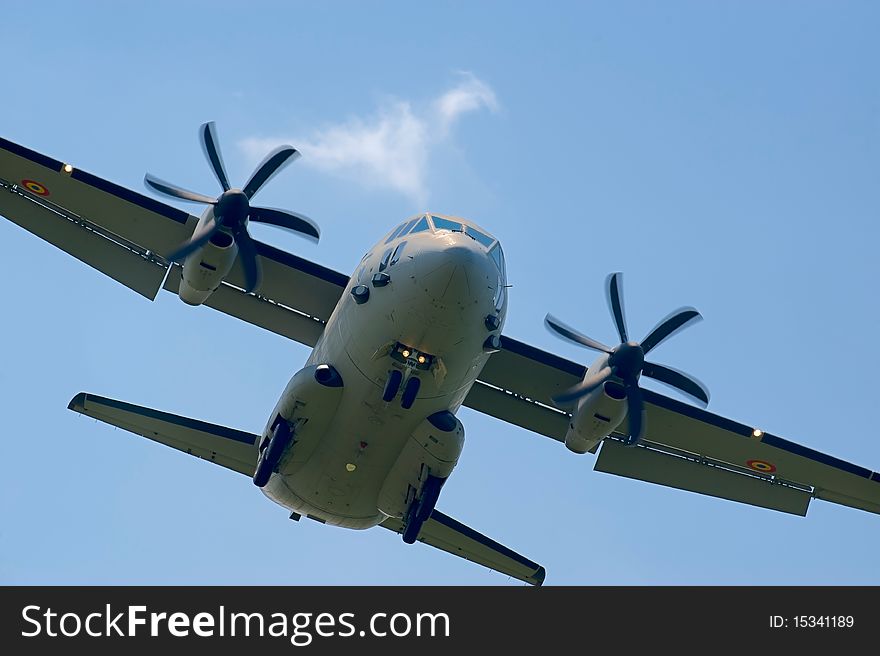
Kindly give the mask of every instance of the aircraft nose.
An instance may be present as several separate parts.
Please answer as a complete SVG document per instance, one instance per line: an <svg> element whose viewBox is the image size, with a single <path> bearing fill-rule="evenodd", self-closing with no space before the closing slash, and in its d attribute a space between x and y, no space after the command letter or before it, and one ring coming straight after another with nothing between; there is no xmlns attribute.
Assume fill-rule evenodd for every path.
<svg viewBox="0 0 880 656"><path fill-rule="evenodd" d="M486 259L486 254L480 249L473 245L465 243L457 243L459 244L447 247L444 252L447 260L452 263L468 268L480 267Z"/></svg>
<svg viewBox="0 0 880 656"><path fill-rule="evenodd" d="M465 243L446 246L441 250L419 254L420 266L425 289L437 300L444 303L459 303L468 299L477 300L492 287L494 282L491 278L490 260L487 254L478 247Z"/></svg>

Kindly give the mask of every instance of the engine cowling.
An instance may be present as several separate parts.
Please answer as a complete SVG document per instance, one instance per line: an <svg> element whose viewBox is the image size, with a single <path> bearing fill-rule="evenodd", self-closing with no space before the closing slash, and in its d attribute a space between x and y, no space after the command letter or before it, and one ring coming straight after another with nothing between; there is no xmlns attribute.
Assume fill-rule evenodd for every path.
<svg viewBox="0 0 880 656"><path fill-rule="evenodd" d="M565 444L571 451L582 454L588 452L620 425L626 415L627 405L624 387L619 383L609 380L579 401L565 438Z"/></svg>
<svg viewBox="0 0 880 656"><path fill-rule="evenodd" d="M228 233L222 230L215 233L205 246L188 256L184 262L181 283L178 291L180 299L191 305L200 305L218 288L222 281L231 269L238 253L238 248L232 236Z"/></svg>

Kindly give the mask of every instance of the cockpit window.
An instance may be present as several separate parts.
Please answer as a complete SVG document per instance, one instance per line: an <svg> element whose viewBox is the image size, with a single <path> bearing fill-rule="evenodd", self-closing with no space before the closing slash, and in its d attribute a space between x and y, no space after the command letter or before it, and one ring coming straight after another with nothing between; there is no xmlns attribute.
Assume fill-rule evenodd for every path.
<svg viewBox="0 0 880 656"><path fill-rule="evenodd" d="M397 237L398 235L407 224L405 223L398 226L390 235L386 240L385 243L386 244L390 243L393 239Z"/></svg>
<svg viewBox="0 0 880 656"><path fill-rule="evenodd" d="M389 266L393 266L398 262L407 243L406 241L401 241L394 250L391 256L390 262Z"/></svg>
<svg viewBox="0 0 880 656"><path fill-rule="evenodd" d="M404 228L401 231L398 236L401 237L409 233L411 228L419 221L419 218L415 218L405 224Z"/></svg>
<svg viewBox="0 0 880 656"><path fill-rule="evenodd" d="M432 216L433 222L436 229L443 230L443 229L452 231L463 232L463 227L461 223L440 217L436 216Z"/></svg>
<svg viewBox="0 0 880 656"><path fill-rule="evenodd" d="M500 312L504 304L506 296L506 287L504 278L499 274L498 281L498 285L495 292L495 309Z"/></svg>
<svg viewBox="0 0 880 656"><path fill-rule="evenodd" d="M423 216L416 224L412 229L409 234L431 230L428 223L427 218Z"/></svg>
<svg viewBox="0 0 880 656"><path fill-rule="evenodd" d="M490 254L493 259L498 267L499 271L502 276L506 276L504 258L502 250L500 244L496 243L494 247L490 250Z"/></svg>
<svg viewBox="0 0 880 656"><path fill-rule="evenodd" d="M471 226L467 226L467 234L476 239L476 240L487 248L491 246L495 241L495 239L477 230Z"/></svg>
<svg viewBox="0 0 880 656"><path fill-rule="evenodd" d="M379 265L379 271L382 272L387 268L389 264L389 260L392 254L392 249L390 248L384 252Z"/></svg>
<svg viewBox="0 0 880 656"><path fill-rule="evenodd" d="M499 273L498 278L498 284L495 295L495 304L496 310L500 311L505 301L506 295L506 286L507 282L504 256L499 242L495 242L495 245L490 249L489 254L495 262L498 268Z"/></svg>
<svg viewBox="0 0 880 656"><path fill-rule="evenodd" d="M386 240L385 243L386 244L390 243L394 239L407 233L411 227L419 221L419 218L416 218L402 224L396 228Z"/></svg>

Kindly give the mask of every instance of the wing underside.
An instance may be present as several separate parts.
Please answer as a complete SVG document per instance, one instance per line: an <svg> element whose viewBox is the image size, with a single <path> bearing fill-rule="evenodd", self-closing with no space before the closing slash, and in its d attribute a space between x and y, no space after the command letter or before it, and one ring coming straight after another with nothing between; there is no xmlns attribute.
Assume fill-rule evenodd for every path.
<svg viewBox="0 0 880 656"><path fill-rule="evenodd" d="M162 248L176 239L186 239L196 220L170 208L163 212L154 211L147 198L129 192L127 199L92 186L73 176L64 174L62 163L42 156L0 139L0 212L11 221L146 297L153 300L162 284L169 265L155 252L135 240L144 238L154 248ZM157 227L155 235L143 235L144 224L153 221ZM102 218L103 226L87 217L87 211ZM125 228L126 238L107 227ZM119 223L120 216L129 218L127 222ZM58 203L66 200L67 207Z"/></svg>
<svg viewBox="0 0 880 656"><path fill-rule="evenodd" d="M197 457L249 476L253 475L257 458L257 436L253 434L92 394L80 393L70 401L69 409Z"/></svg>
<svg viewBox="0 0 880 656"><path fill-rule="evenodd" d="M6 140L0 138L0 213L18 225L151 300L163 289L176 293L180 282L180 267L168 261L167 256L190 238L198 221L197 217ZM264 274L263 283L257 294L244 294L245 281L241 263L237 261L217 291L207 301L208 306L309 346L314 346L348 282L347 276L262 243L254 241Z"/></svg>
<svg viewBox="0 0 880 656"><path fill-rule="evenodd" d="M777 436L725 418L649 390L643 390L648 424L643 445L636 448L623 448L616 440L627 436L626 421L603 444L595 469L603 472L804 516L811 500L816 498L880 514L880 474ZM466 398L464 405L556 440L563 441L571 416L553 406L552 397L580 381L585 373L585 367L504 336L501 350L491 356L477 383Z"/></svg>

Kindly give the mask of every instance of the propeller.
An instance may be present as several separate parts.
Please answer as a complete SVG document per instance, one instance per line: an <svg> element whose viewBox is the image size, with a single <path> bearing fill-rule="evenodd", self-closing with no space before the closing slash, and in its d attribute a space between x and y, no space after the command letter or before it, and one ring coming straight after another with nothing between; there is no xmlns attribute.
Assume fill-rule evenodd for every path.
<svg viewBox="0 0 880 656"><path fill-rule="evenodd" d="M553 398L554 402L561 405L569 404L588 394L614 376L622 381L627 399L629 434L625 443L630 446L637 444L643 437L645 430L643 393L638 384L639 378L642 374L673 387L694 399L704 407L709 403L708 389L696 379L676 369L646 361L645 356L652 350L687 326L699 321L702 317L694 308L686 307L675 310L657 324L641 342L629 341L622 298L622 273L615 273L608 276L606 283L606 297L621 343L612 348L583 334L548 314L545 318L545 325L557 335L580 346L604 353L608 355L605 365L576 385Z"/></svg>
<svg viewBox="0 0 880 656"><path fill-rule="evenodd" d="M277 173L301 155L291 146L284 145L272 150L256 168L242 189L237 189L230 186L219 148L215 123L209 121L200 127L200 138L203 151L223 191L219 197L215 198L188 190L159 179L147 172L144 179L146 186L162 194L181 200L213 206L213 218L195 231L188 242L184 243L168 256L170 261L180 261L206 244L216 232L223 230L229 233L237 244L245 279L246 292L251 293L260 286L261 274L256 245L247 230L248 221L254 221L285 229L317 242L320 236L319 228L311 219L299 213L272 208L250 206L250 200Z"/></svg>

